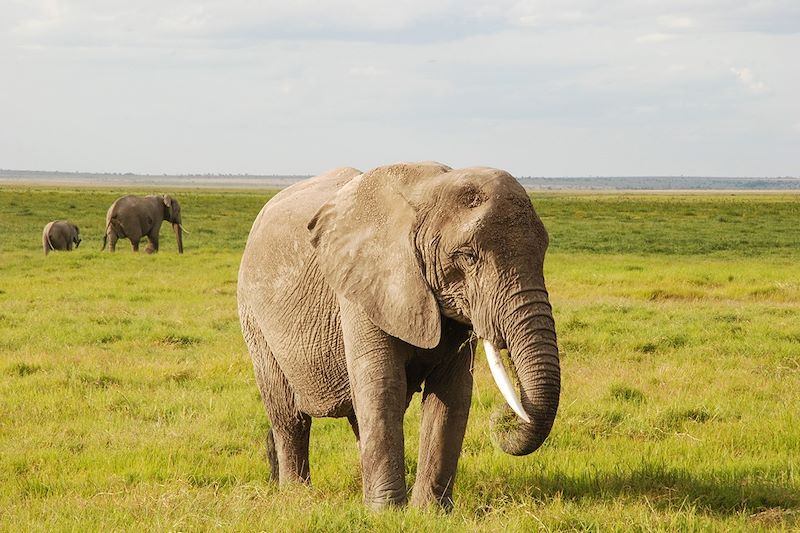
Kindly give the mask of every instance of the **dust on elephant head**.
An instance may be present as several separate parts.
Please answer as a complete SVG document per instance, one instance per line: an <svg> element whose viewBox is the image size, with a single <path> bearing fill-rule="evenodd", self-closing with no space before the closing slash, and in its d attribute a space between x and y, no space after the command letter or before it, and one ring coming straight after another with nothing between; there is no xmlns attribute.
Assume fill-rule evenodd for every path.
<svg viewBox="0 0 800 533"><path fill-rule="evenodd" d="M45 225L42 235L42 242L44 254L47 255L52 250L62 250L71 251L73 247L77 248L81 242L80 231L77 225L71 222L64 220L52 221Z"/></svg>
<svg viewBox="0 0 800 533"><path fill-rule="evenodd" d="M471 361L474 333L483 340L490 368L510 408L494 416L495 435L503 451L522 456L538 448L550 432L557 410L560 391L560 369L554 322L542 268L549 237L525 190L505 171L488 168L453 169L435 162L382 166L365 173L349 168L337 169L284 190L265 206L253 225L240 267L238 297L241 322L272 428L277 464L273 473L280 481L309 479L307 444L312 416L343 416L349 418L359 440L365 502L374 507L406 502L403 445L403 414L414 393L424 388L420 453L412 501L420 506L434 501L446 507L451 504L453 483L469 410L472 387ZM516 377L518 396L497 352L507 348Z"/></svg>
<svg viewBox="0 0 800 533"><path fill-rule="evenodd" d="M172 224L176 238L178 253L183 253L183 235L184 229L182 223L181 208L177 200L168 195L158 196L153 195L142 197L129 195L116 199L107 211L105 232L101 249L105 249L108 242L110 251L115 251L118 238L128 238L131 242L133 251L138 251L140 241L143 237L147 237L149 243L145 251L149 253L157 252L159 248L159 235L162 222L166 221Z"/></svg>

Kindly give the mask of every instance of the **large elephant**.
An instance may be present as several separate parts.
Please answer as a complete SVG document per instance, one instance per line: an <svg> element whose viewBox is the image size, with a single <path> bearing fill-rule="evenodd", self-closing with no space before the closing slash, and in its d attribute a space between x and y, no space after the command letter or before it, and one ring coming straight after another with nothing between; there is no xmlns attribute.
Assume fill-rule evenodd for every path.
<svg viewBox="0 0 800 533"><path fill-rule="evenodd" d="M560 369L555 327L542 269L549 238L524 189L505 171L487 168L452 169L437 162L383 166L364 173L351 168L340 168L286 188L265 205L253 224L240 265L237 300L242 330L253 361L256 379L272 427L268 436L273 478L281 482L310 481L308 448L311 417L348 417L358 440L365 503L374 508L405 503L403 415L413 395L424 387L418 465L411 503L420 507L435 503L450 508L453 484L470 408L473 380L471 369L475 335L483 339L492 372L506 400L518 414L506 409L495 417L493 427L501 449L513 455L526 455L538 449L550 432L557 410L560 391ZM517 396L497 352L507 347L518 381L521 398Z"/></svg>
<svg viewBox="0 0 800 533"><path fill-rule="evenodd" d="M42 236L42 242L44 254L48 255L51 250L64 250L71 251L73 247L77 248L81 244L80 229L73 223L62 219L57 221L52 221L45 225Z"/></svg>
<svg viewBox="0 0 800 533"><path fill-rule="evenodd" d="M147 236L149 243L145 250L148 254L159 250L159 233L162 222L166 220L172 224L176 237L178 253L183 253L183 230L180 206L178 202L168 195L140 197L129 195L116 199L107 212L105 233L101 250L105 249L107 242L111 252L115 251L117 241L120 237L130 239L133 251L138 251L141 238Z"/></svg>

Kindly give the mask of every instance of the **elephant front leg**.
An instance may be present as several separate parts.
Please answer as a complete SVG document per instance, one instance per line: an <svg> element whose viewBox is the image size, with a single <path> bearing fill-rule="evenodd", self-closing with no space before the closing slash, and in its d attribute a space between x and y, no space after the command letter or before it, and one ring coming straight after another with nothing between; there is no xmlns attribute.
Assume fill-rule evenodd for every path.
<svg viewBox="0 0 800 533"><path fill-rule="evenodd" d="M470 408L473 380L470 370L472 359L470 352L471 344L464 344L454 358L451 354L449 361L435 369L426 379L422 405L422 416L417 473L411 500L412 505L421 507L437 504L449 510L452 506L452 493L458 461L464 437Z"/></svg>
<svg viewBox="0 0 800 533"><path fill-rule="evenodd" d="M342 299L342 324L348 373L357 423L364 499L366 505L377 510L392 505L404 505L407 500L405 477L403 425L406 391L405 362L412 352L412 348L406 343L388 335L372 324L360 308Z"/></svg>

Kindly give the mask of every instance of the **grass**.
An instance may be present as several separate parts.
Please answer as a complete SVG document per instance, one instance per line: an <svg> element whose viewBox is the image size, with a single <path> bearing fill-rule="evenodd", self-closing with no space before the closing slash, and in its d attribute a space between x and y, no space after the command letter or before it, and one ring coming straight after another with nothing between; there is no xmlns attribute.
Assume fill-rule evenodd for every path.
<svg viewBox="0 0 800 533"><path fill-rule="evenodd" d="M542 448L524 459L504 455L491 441L488 418L502 401L480 356L476 364L476 389L455 492L455 510L447 515L410 509L374 514L361 506L357 452L348 424L342 420L315 420L312 431L312 487L275 488L268 480L263 439L268 428L236 317L235 282L239 259L250 225L270 193L176 191L189 231L181 257L166 232L158 255L132 254L124 241L115 255L99 253L106 209L121 191L69 189L0 188L0 439L0 530L350 530L524 531L537 530L792 530L800 526L800 234L797 230L799 198L791 195L533 195L551 236L546 272L560 339L563 377L562 405L551 436ZM76 252L43 255L40 242L42 225L55 218L69 218L80 226L84 242ZM409 486L415 472L420 405L415 400L406 417L406 451Z"/></svg>

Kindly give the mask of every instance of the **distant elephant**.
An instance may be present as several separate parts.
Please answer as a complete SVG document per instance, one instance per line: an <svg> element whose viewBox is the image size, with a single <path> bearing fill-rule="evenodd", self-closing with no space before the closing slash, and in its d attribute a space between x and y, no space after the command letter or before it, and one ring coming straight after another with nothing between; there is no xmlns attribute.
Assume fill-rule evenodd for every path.
<svg viewBox="0 0 800 533"><path fill-rule="evenodd" d="M45 225L42 235L42 241L44 253L47 256L51 250L64 250L71 251L73 247L77 248L82 241L79 228L74 224L68 221L62 220L57 221L52 221Z"/></svg>
<svg viewBox="0 0 800 533"><path fill-rule="evenodd" d="M133 251L138 251L141 238L147 235L149 243L145 251L149 253L157 252L159 248L159 234L162 221L171 222L176 235L178 253L183 253L183 245L182 234L184 230L182 224L180 204L168 195L140 197L129 195L117 199L110 207L107 213L105 233L101 250L104 250L108 241L110 251L114 253L118 238L129 238L132 244Z"/></svg>
<svg viewBox="0 0 800 533"><path fill-rule="evenodd" d="M414 393L424 388L418 464L411 504L451 507L453 484L471 403L474 333L483 340L489 365L504 397L518 415L507 409L493 417L493 430L501 448L511 455L526 455L536 450L550 433L560 396L560 368L554 320L542 270L548 236L523 187L508 172L489 168L452 169L436 162L382 166L365 173L351 168L339 168L284 189L264 206L251 229L239 270L237 296L241 328L253 362L256 380L272 426L267 439L273 478L282 484L293 481L309 482L309 436L312 417L347 417L358 440L365 503L375 509L406 503L403 418ZM497 352L508 347L522 397L517 395Z"/></svg>

